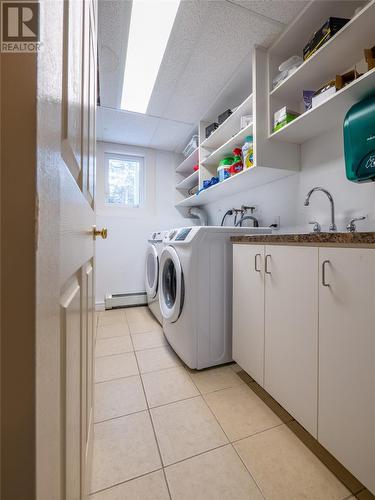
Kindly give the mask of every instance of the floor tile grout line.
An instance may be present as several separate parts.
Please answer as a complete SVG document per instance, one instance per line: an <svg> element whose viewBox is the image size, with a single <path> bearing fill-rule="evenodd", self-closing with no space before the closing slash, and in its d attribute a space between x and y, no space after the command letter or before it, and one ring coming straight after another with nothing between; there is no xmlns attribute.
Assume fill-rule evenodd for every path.
<svg viewBox="0 0 375 500"><path fill-rule="evenodd" d="M155 373L168 370L175 368L182 367L183 369L183 366L179 364L179 365L170 366L168 367L157 370L155 370L148 372L139 372L138 374L134 374L125 376L117 377L106 380L98 381L94 381L94 384L98 384L126 378L137 376L147 375L148 374ZM136 361L138 361L136 356L135 354ZM108 357L112 357L112 355L110 356L105 356ZM94 359L98 359L100 358L96 358Z"/></svg>
<svg viewBox="0 0 375 500"><path fill-rule="evenodd" d="M147 347L142 349L136 349L129 351L123 351L111 354L98 355L94 355L96 359L100 358L109 357L132 352L136 352L147 351L158 348L168 346L168 344L162 344L158 346ZM123 335L122 336L116 337L107 337L103 339L98 339L101 340L108 340L116 338L129 337L129 338L132 336ZM133 347L134 347L134 343L132 342Z"/></svg>
<svg viewBox="0 0 375 500"><path fill-rule="evenodd" d="M116 353L112 354L96 355L95 354L95 359L99 359L106 358L118 355L132 353L130 352L135 352L133 351L123 351Z"/></svg>
<svg viewBox="0 0 375 500"><path fill-rule="evenodd" d="M134 480L137 480L142 478L146 476L157 472L162 471L162 467L155 469L145 473L119 482L107 487L88 493L90 497L107 491L130 482Z"/></svg>
<svg viewBox="0 0 375 500"><path fill-rule="evenodd" d="M266 429L261 430L254 433L238 439L231 441L231 443L235 445L236 444L247 439L249 439L255 436L257 436L264 433L279 427L283 426L287 427L287 426L284 422L280 422L280 423Z"/></svg>
<svg viewBox="0 0 375 500"><path fill-rule="evenodd" d="M97 335L97 340L107 340L117 338L127 337L131 337L131 335L130 333L128 334L114 335L102 337L99 336L99 331Z"/></svg>
<svg viewBox="0 0 375 500"><path fill-rule="evenodd" d="M266 500L266 497L260 485L247 466L234 445L234 443L233 442L229 443L231 444L232 448L236 454L243 465L245 469L248 473L254 482L263 498ZM262 432L266 432L270 429L268 429ZM282 425L284 424L279 424Z"/></svg>
<svg viewBox="0 0 375 500"><path fill-rule="evenodd" d="M290 425L294 422L300 425L299 422L292 417L291 420L285 421L281 418L273 408L262 398L259 395L252 387L253 383L254 384L262 389L264 389L254 380L250 383L243 380L246 385L252 390L256 396L264 402L267 406L282 422L282 423L278 425L260 432L265 432L273 429L282 425L289 429L300 442L308 449L331 474L335 476L338 481L350 492L350 495L340 500L346 500L354 496L354 497L360 492L353 493L350 488L341 477L332 470L321 458L302 438L291 429ZM240 438L242 439L232 442L236 443L248 438ZM280 404L279 406L285 411L286 411ZM248 436L249 438L253 436Z"/></svg>
<svg viewBox="0 0 375 500"><path fill-rule="evenodd" d="M163 344L158 346L147 347L142 349L138 349L133 352L139 352L148 351L162 347L166 347L169 345L167 344Z"/></svg>
<svg viewBox="0 0 375 500"><path fill-rule="evenodd" d="M176 461L171 463L167 465L163 465L163 469L164 467L166 469L197 457L202 455L207 454L218 449L226 447L230 445L230 443L226 443L219 445L209 449L187 457Z"/></svg>
<svg viewBox="0 0 375 500"><path fill-rule="evenodd" d="M102 384L116 380L129 379L129 378L140 377L140 374L136 374L134 375L122 376L117 378L103 381L94 382L94 386L97 385Z"/></svg>
<svg viewBox="0 0 375 500"><path fill-rule="evenodd" d="M162 468L164 479L167 489L170 500L172 500L172 497L167 479L164 468L164 463L163 461L159 443L157 437L154 424L151 413L143 380L141 374L137 356L135 355L137 365L141 380L142 387L147 407L148 414L154 435L154 437L158 452L160 461ZM134 348L134 346L133 339L131 337L131 341Z"/></svg>
<svg viewBox="0 0 375 500"><path fill-rule="evenodd" d="M147 407L145 409L139 410L124 414L98 421L95 421L94 424L99 424L105 422L114 420L136 414L144 412L150 410L150 411L155 409L160 408L167 406L184 401L190 400L196 398L201 397L199 394L198 395L192 396L174 401L172 401L158 405L150 407L149 408L147 400L146 398L146 403Z"/></svg>
<svg viewBox="0 0 375 500"><path fill-rule="evenodd" d="M119 415L114 417L107 418L103 420L97 421L94 422L95 425L104 423L119 419L124 418L138 414L148 412L148 409L146 408L142 410L140 410L134 411L123 415Z"/></svg>
<svg viewBox="0 0 375 500"><path fill-rule="evenodd" d="M132 333L131 328L129 325L130 334L133 336L141 335L151 333L163 333L164 336L164 333L159 324L159 328L154 330L150 330L139 332L133 332Z"/></svg>
<svg viewBox="0 0 375 500"><path fill-rule="evenodd" d="M258 483L249 470L246 466L229 437L223 428L218 419L211 408L210 407L205 399L203 394L195 383L189 372L188 372L191 379L194 384L197 388L200 393L203 400L216 421L224 434L228 440L229 443L232 448L237 456L238 456L245 469L249 475L250 477L254 482L263 498L266 499L265 494L264 496L263 491Z"/></svg>

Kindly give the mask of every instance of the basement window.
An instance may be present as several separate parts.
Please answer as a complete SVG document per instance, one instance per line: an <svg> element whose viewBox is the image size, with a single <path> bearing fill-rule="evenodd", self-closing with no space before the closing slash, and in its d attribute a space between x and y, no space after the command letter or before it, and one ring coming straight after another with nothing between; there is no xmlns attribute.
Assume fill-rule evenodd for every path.
<svg viewBox="0 0 375 500"><path fill-rule="evenodd" d="M105 154L105 184L106 188L105 197L105 202L107 205L127 208L141 208L144 196L144 157L118 154Z"/></svg>

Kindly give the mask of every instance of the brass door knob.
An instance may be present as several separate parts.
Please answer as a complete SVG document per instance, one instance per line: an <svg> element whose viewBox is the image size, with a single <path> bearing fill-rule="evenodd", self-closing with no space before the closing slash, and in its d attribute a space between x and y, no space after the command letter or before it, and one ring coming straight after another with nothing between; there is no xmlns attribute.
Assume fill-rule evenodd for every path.
<svg viewBox="0 0 375 500"><path fill-rule="evenodd" d="M100 230L97 229L96 226L93 226L93 237L95 241L98 236L101 236L102 239L106 239L107 237L108 231L107 233L107 228L103 228Z"/></svg>

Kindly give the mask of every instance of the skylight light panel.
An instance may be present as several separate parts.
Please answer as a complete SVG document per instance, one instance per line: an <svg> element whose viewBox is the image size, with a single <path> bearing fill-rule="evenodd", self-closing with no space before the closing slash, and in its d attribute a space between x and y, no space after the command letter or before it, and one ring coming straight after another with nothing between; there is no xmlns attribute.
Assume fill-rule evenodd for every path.
<svg viewBox="0 0 375 500"><path fill-rule="evenodd" d="M122 96L121 109L142 113L146 112L161 63L176 16L180 0L133 0L126 60Z"/></svg>

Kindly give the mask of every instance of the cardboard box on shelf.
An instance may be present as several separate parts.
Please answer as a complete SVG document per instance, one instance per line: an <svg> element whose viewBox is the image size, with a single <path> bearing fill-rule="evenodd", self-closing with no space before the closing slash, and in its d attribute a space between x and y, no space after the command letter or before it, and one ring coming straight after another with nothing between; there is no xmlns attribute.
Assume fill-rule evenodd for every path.
<svg viewBox="0 0 375 500"><path fill-rule="evenodd" d="M329 98L337 92L356 79L362 75L355 68L349 71L342 75L336 75L335 79L328 82L315 92L314 96L312 98L312 108L316 107Z"/></svg>
<svg viewBox="0 0 375 500"><path fill-rule="evenodd" d="M323 45L339 31L345 24L349 22L349 19L344 18L330 17L323 25L319 30L314 33L314 34L303 50L303 59L306 60L310 57Z"/></svg>
<svg viewBox="0 0 375 500"><path fill-rule="evenodd" d="M280 129L292 121L300 115L300 114L284 106L284 107L274 113L274 126L273 130L276 131Z"/></svg>
<svg viewBox="0 0 375 500"><path fill-rule="evenodd" d="M337 90L339 90L361 76L363 76L357 71L356 66L355 68L342 75L336 75L335 83L336 89Z"/></svg>
<svg viewBox="0 0 375 500"><path fill-rule="evenodd" d="M369 49L364 49L364 54L366 62L367 62L368 70L369 71L375 68L375 46Z"/></svg>

